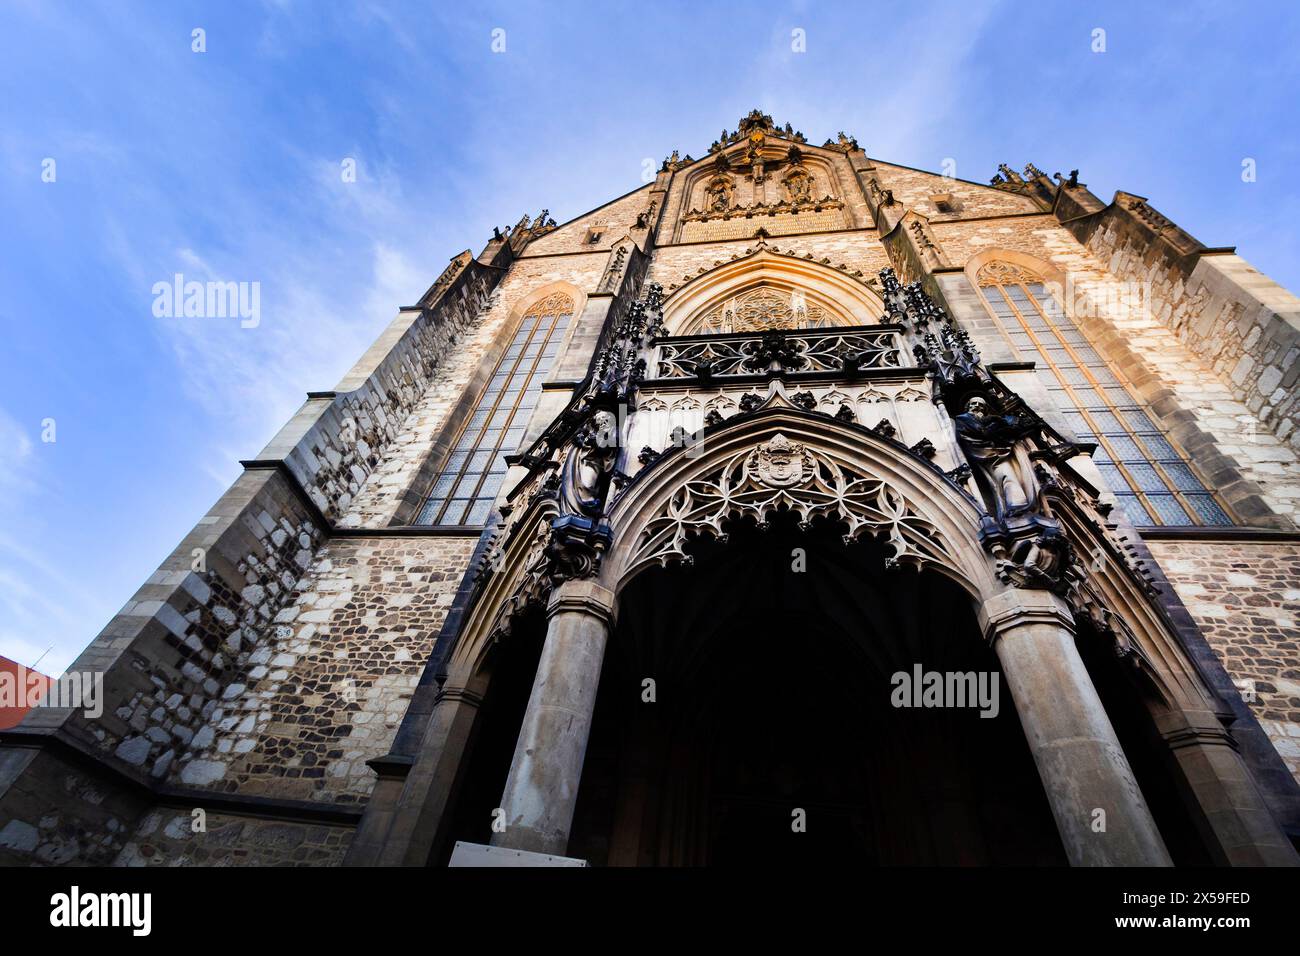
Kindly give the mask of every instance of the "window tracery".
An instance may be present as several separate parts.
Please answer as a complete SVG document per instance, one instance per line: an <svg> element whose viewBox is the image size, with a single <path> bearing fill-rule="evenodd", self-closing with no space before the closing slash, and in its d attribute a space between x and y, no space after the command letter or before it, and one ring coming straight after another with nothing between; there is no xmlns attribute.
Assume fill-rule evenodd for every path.
<svg viewBox="0 0 1300 956"><path fill-rule="evenodd" d="M431 486L415 524L452 526L485 524L507 470L505 455L515 450L523 439L527 421L540 396L541 386L555 358L574 311L574 301L565 293L555 293L540 300L526 311L506 351L499 358L472 411L467 418L446 461Z"/></svg>
<svg viewBox="0 0 1300 956"><path fill-rule="evenodd" d="M1047 290L1042 277L1015 263L994 260L980 269L977 282L996 321L1021 354L1036 362L1038 375L1081 442L1098 443L1093 459L1130 520L1137 526L1230 525L1234 523L1214 492L1205 486L1187 460L1153 419L1149 408L1105 360L1074 319L1066 313Z"/></svg>
<svg viewBox="0 0 1300 956"><path fill-rule="evenodd" d="M712 308L703 315L699 322L698 334L748 332L766 330L788 330L832 327L837 324L828 312L817 303L808 301L806 295L798 290L788 292L765 286L747 291Z"/></svg>

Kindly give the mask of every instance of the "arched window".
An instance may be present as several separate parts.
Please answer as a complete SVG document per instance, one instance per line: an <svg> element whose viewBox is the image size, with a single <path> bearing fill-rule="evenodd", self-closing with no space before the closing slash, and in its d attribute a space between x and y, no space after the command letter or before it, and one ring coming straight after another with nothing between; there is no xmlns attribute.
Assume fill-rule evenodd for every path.
<svg viewBox="0 0 1300 956"><path fill-rule="evenodd" d="M506 472L505 456L521 444L529 417L540 396L542 384L554 360L574 310L573 300L561 292L540 300L526 312L508 347L498 360L489 379L432 486L415 523L429 525L484 525Z"/></svg>
<svg viewBox="0 0 1300 956"><path fill-rule="evenodd" d="M1021 355L1036 362L1037 372L1080 441L1098 443L1093 459L1131 521L1138 526L1230 525L1234 523L1215 494L1207 488L1151 417L1147 406L1101 356L1079 326L1049 293L1040 277L1016 265L995 260L979 270L977 283L999 324Z"/></svg>

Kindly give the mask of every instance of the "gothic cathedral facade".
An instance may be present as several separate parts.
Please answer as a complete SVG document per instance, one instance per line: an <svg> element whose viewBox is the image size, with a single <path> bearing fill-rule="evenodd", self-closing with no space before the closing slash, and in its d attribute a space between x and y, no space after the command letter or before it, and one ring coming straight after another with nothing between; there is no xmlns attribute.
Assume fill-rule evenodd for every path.
<svg viewBox="0 0 1300 956"><path fill-rule="evenodd" d="M332 390L312 394L70 669L103 676L103 714L43 706L0 737L0 862L50 864L734 865L827 860L882 864L1294 865L1300 833L1300 429L1300 301L1226 248L1207 247L1132 193L1098 199L1077 177L1004 167L987 186L872 159L845 133L817 145L755 110L697 159L673 152L650 183L562 225L542 213L457 256Z"/></svg>

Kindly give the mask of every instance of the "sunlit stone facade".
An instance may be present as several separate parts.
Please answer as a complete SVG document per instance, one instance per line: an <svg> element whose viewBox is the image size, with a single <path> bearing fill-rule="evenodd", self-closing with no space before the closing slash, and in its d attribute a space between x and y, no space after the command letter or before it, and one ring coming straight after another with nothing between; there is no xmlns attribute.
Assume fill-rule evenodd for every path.
<svg viewBox="0 0 1300 956"><path fill-rule="evenodd" d="M72 670L104 674L104 715L40 707L0 739L0 862L24 864L469 864L714 865L778 862L1292 865L1300 832L1300 433L1296 425L1300 302L1227 249L1206 247L1129 192L1104 203L1071 175L1005 167L986 186L883 162L842 132L819 145L756 110L697 158L674 151L651 182L564 224L529 216L453 261L332 391L316 392L86 650ZM897 691L936 674L935 699Z"/></svg>

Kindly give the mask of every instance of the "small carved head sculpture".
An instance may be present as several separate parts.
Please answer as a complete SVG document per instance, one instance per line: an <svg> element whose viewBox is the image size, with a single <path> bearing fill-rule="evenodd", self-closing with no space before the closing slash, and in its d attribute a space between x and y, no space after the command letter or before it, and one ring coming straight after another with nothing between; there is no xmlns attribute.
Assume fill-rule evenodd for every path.
<svg viewBox="0 0 1300 956"><path fill-rule="evenodd" d="M964 410L976 418L982 419L988 416L988 401L981 395L976 394L967 399Z"/></svg>
<svg viewBox="0 0 1300 956"><path fill-rule="evenodd" d="M599 410L592 416L590 430L597 446L603 448L611 448L618 446L618 420L614 413L608 410Z"/></svg>

